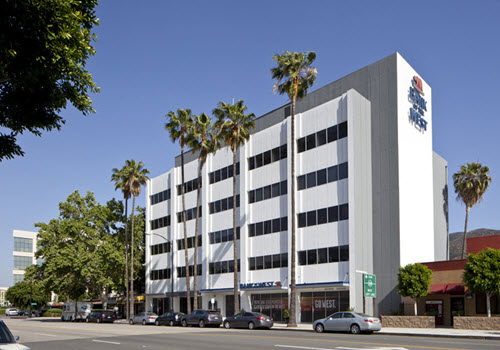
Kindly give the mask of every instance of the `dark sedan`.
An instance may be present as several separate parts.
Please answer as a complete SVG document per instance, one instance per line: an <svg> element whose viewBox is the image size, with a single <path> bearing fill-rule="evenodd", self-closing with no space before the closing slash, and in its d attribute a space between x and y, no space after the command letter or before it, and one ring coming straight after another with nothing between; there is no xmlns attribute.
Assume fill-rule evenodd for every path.
<svg viewBox="0 0 500 350"><path fill-rule="evenodd" d="M189 314L182 317L181 324L185 327L189 325L197 325L200 327L210 326L214 326L219 327L222 323L222 318L221 314L217 311L199 310L195 310Z"/></svg>
<svg viewBox="0 0 500 350"><path fill-rule="evenodd" d="M102 310L100 311L93 311L87 316L86 321L87 322L93 322L102 323L106 322L113 323L116 319L116 315L114 311L108 310Z"/></svg>
<svg viewBox="0 0 500 350"><path fill-rule="evenodd" d="M233 328L246 328L250 329L259 328L271 328L274 324L272 318L266 315L260 313L254 312L242 312L230 317L226 318L224 322L224 326L226 329Z"/></svg>
<svg viewBox="0 0 500 350"><path fill-rule="evenodd" d="M184 313L176 312L170 312L163 314L156 319L155 323L157 326L162 325L167 325L172 326L177 325L181 325L181 321L183 316L185 316L185 314Z"/></svg>

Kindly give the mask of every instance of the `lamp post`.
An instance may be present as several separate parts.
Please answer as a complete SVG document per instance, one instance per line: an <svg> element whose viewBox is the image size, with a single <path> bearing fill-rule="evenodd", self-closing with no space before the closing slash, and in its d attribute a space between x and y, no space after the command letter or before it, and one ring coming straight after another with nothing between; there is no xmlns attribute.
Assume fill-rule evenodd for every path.
<svg viewBox="0 0 500 350"><path fill-rule="evenodd" d="M145 233L146 236L158 236L162 238L168 243L170 243L171 264L171 271L170 275L171 283L171 288L169 304L169 310L170 308L173 312L173 303L174 283L174 277L173 279L174 271L174 261L173 246L173 242L170 242L167 238L162 235L155 233ZM167 293L164 294L167 295Z"/></svg>

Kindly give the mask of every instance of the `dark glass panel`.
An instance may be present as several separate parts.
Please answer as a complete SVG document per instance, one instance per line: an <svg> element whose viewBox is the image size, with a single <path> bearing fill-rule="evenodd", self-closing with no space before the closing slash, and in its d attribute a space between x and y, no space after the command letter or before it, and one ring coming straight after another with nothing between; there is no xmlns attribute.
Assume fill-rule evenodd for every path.
<svg viewBox="0 0 500 350"><path fill-rule="evenodd" d="M298 214L298 226L299 228L306 227L307 225L307 217L306 213L302 213Z"/></svg>
<svg viewBox="0 0 500 350"><path fill-rule="evenodd" d="M315 187L316 185L316 172L313 172L306 175L307 188Z"/></svg>
<svg viewBox="0 0 500 350"><path fill-rule="evenodd" d="M302 153L302 152L306 151L306 141L305 137L304 137L297 140L297 151L298 153Z"/></svg>
<svg viewBox="0 0 500 350"><path fill-rule="evenodd" d="M312 226L317 224L316 217L317 213L316 210L311 211L307 212L307 226Z"/></svg>
<svg viewBox="0 0 500 350"><path fill-rule="evenodd" d="M339 206L339 220L347 220L348 218L348 204L344 204Z"/></svg>
<svg viewBox="0 0 500 350"><path fill-rule="evenodd" d="M299 251L298 254L298 264L302 266L307 264L307 252L305 251Z"/></svg>
<svg viewBox="0 0 500 350"><path fill-rule="evenodd" d="M324 209L319 209L317 212L317 223L318 225L323 224L328 222L328 215L327 208L322 208Z"/></svg>
<svg viewBox="0 0 500 350"><path fill-rule="evenodd" d="M327 140L329 143L337 140L337 127L336 125L327 129L327 136L328 140Z"/></svg>
<svg viewBox="0 0 500 350"><path fill-rule="evenodd" d="M297 178L297 187L299 191L305 189L306 187L306 175L302 175Z"/></svg>
<svg viewBox="0 0 500 350"><path fill-rule="evenodd" d="M327 248L322 248L318 249L318 263L320 264L327 263L328 261L328 253Z"/></svg>
<svg viewBox="0 0 500 350"><path fill-rule="evenodd" d="M348 129L347 122L342 122L344 123L339 124L338 135L339 133L339 139L343 138L348 136Z"/></svg>
<svg viewBox="0 0 500 350"><path fill-rule="evenodd" d="M339 251L338 247L329 247L328 250L328 262L330 263L339 261Z"/></svg>
<svg viewBox="0 0 500 350"><path fill-rule="evenodd" d="M306 146L307 150L308 150L312 149L316 147L316 134L311 134L306 137Z"/></svg>
<svg viewBox="0 0 500 350"><path fill-rule="evenodd" d="M327 143L327 139L326 130L322 130L318 132L317 133L317 145L319 146L323 145Z"/></svg>
<svg viewBox="0 0 500 350"><path fill-rule="evenodd" d="M338 206L328 207L328 222L334 222L338 221Z"/></svg>
<svg viewBox="0 0 500 350"><path fill-rule="evenodd" d="M326 183L327 181L327 173L326 169L322 169L322 170L317 171L317 186L319 186Z"/></svg>
<svg viewBox="0 0 500 350"><path fill-rule="evenodd" d="M348 178L348 164L347 162L339 165L339 179L344 179Z"/></svg>

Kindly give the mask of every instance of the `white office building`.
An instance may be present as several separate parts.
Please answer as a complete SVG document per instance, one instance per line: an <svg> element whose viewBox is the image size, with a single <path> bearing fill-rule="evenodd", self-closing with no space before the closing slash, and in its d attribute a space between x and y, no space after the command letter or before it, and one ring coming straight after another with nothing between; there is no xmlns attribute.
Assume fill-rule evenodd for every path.
<svg viewBox="0 0 500 350"><path fill-rule="evenodd" d="M13 266L13 284L15 284L22 281L24 277L24 273L27 267L36 264L36 260L35 255L37 243L37 232L26 231L18 230L13 230L14 245L13 254L14 265Z"/></svg>
<svg viewBox="0 0 500 350"><path fill-rule="evenodd" d="M399 309L401 300L396 290L398 267L420 261L443 260L447 258L447 163L432 150L433 129L431 88L399 54L396 53L312 92L296 104L296 152L297 314L300 322L309 322L349 307L372 314L389 313ZM241 308L270 314L278 321L283 320L283 310L289 308L291 249L291 185L290 154L291 136L290 105L285 105L258 118L250 139L237 153L237 229ZM179 155L173 169L151 180L147 187L146 309L160 313L169 309L186 311L185 253L193 266L193 237L185 250L183 240L183 227L180 217L182 205L179 187L182 181ZM225 317L233 313L232 153L227 147L208 157L202 172L198 287L201 308L219 308ZM189 151L185 156L187 236L194 237L198 156ZM363 274L376 274L376 297L363 299Z"/></svg>

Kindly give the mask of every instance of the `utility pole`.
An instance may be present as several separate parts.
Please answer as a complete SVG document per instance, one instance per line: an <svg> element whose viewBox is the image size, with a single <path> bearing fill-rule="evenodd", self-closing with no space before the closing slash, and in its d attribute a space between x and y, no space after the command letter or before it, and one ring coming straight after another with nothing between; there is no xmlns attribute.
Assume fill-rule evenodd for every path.
<svg viewBox="0 0 500 350"><path fill-rule="evenodd" d="M32 315L32 288L33 278L31 278L30 289L30 301L29 316L31 319Z"/></svg>

